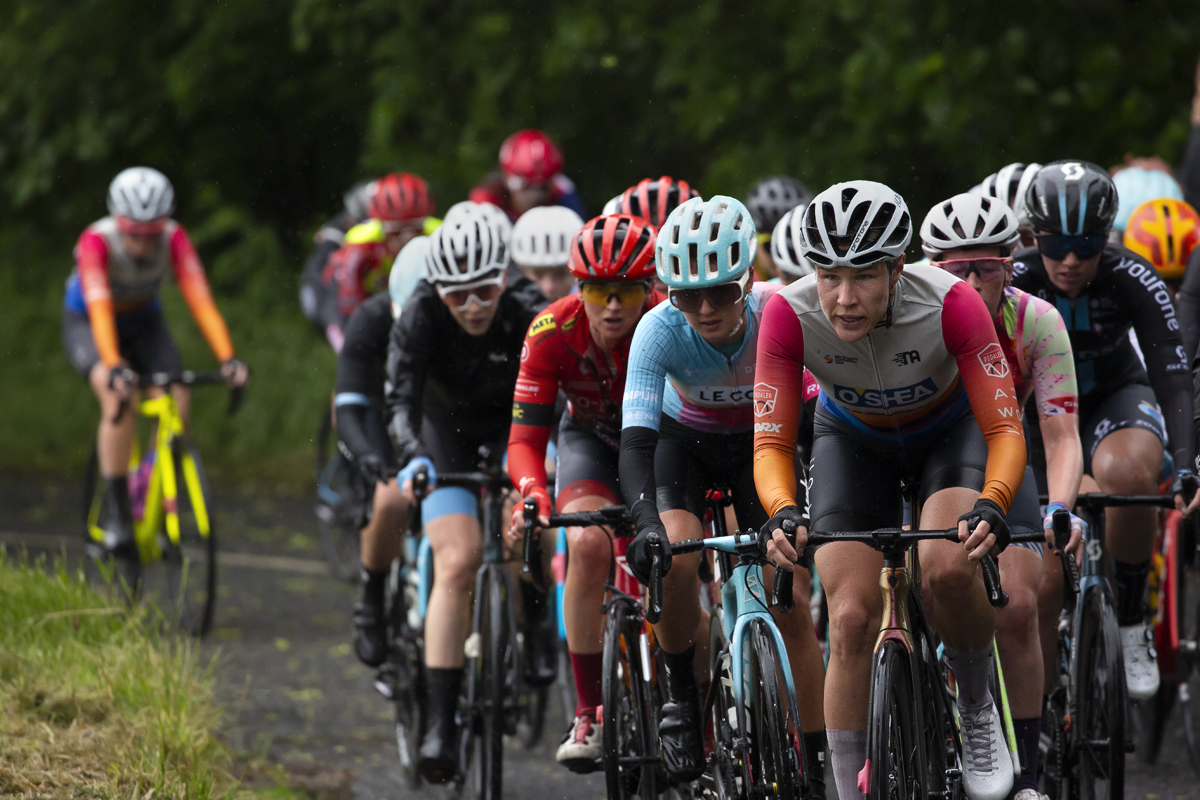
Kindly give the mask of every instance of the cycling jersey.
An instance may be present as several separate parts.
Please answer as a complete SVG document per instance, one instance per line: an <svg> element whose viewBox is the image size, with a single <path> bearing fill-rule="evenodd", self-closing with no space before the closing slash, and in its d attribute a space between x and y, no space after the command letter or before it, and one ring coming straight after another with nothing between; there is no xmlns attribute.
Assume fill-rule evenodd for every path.
<svg viewBox="0 0 1200 800"><path fill-rule="evenodd" d="M1014 255L1013 285L1055 305L1065 323L1074 353L1083 417L1088 417L1093 407L1122 386L1149 383L1163 412L1175 464L1192 464L1193 447L1191 375L1179 332L1179 323L1169 290L1157 271L1145 260L1120 245L1107 244L1100 256L1096 278L1073 300L1060 294L1050 281L1037 248L1025 248ZM1146 367L1138 358L1127 334L1133 326L1145 358Z"/></svg>
<svg viewBox="0 0 1200 800"><path fill-rule="evenodd" d="M394 257L388 252L381 235L377 238L364 236L351 239L351 235L365 226L361 225L348 232L346 242L330 256L323 273L323 282L331 286L336 299L337 311L343 323L360 303L378 293L386 291L390 272Z"/></svg>
<svg viewBox="0 0 1200 800"><path fill-rule="evenodd" d="M515 222L518 216L513 208L510 194L507 188L504 173L499 170L486 175L479 185L472 189L467 197L470 201L480 203L490 203L500 208ZM548 205L558 205L574 210L581 218L588 219L573 182L561 173L557 173L550 180L550 192Z"/></svg>
<svg viewBox="0 0 1200 800"><path fill-rule="evenodd" d="M389 425L402 465L416 455L430 455L430 447L422 431L422 416L432 413L447 421L447 430L437 432L440 438L450 438L506 441L521 350L529 325L547 302L534 283L512 269L508 271L508 289L500 296L494 320L484 336L471 336L458 324L432 285L422 280L404 306L404 312L391 330L387 369L390 386L385 399L392 418Z"/></svg>
<svg viewBox="0 0 1200 800"><path fill-rule="evenodd" d="M1194 360L1200 347L1200 247L1196 247L1190 255L1176 300L1179 315L1180 331L1185 353L1189 360Z"/></svg>
<svg viewBox="0 0 1200 800"><path fill-rule="evenodd" d="M302 311L306 317L323 336L331 325L340 326L343 321L337 307L336 288L324 281L325 268L332 254L342 247L346 232L356 224L344 210L324 224L314 236L314 247L303 269L301 280L300 297Z"/></svg>
<svg viewBox="0 0 1200 800"><path fill-rule="evenodd" d="M383 424L383 412L389 335L393 322L389 295L380 294L366 300L352 314L346 326L344 346L338 360L334 401L339 437L353 457L357 458L370 454L378 455L389 466L394 465L394 453Z"/></svg>
<svg viewBox="0 0 1200 800"><path fill-rule="evenodd" d="M577 427L589 432L615 452L619 447L621 423L621 406L632 334L625 337L613 347L613 367L594 345L583 301L578 294L571 294L553 303L531 323L521 350L521 364L512 405L512 424L509 443L509 471L514 483L525 495L532 486L545 486L547 480L544 463L546 447L555 418L555 402L560 388L568 398L567 414ZM646 301L647 309L654 308L665 298L653 291Z"/></svg>
<svg viewBox="0 0 1200 800"><path fill-rule="evenodd" d="M202 264L184 228L173 220L167 220L155 253L146 259L135 259L123 245L115 217L110 216L93 223L81 235L75 248L75 267L68 280L64 301L65 311L88 316L96 352L107 367L116 366L121 360L116 320L119 315L157 308L159 292L164 281L173 274L194 318L218 359L223 362L233 357L234 351L227 327L213 300Z"/></svg>
<svg viewBox="0 0 1200 800"><path fill-rule="evenodd" d="M1061 316L1049 303L1011 286L1005 288L994 326L1012 371L1018 407L1022 409L1031 395L1035 395L1038 414L1042 417L1066 413L1073 414L1078 412L1078 394L1074 362L1070 341Z"/></svg>
<svg viewBox="0 0 1200 800"><path fill-rule="evenodd" d="M770 516L796 502L794 455L801 414L802 366L808 368L820 386L819 410L861 439L896 452L922 447L972 411L987 443L986 479L981 494L1007 511L1023 477L1026 452L1010 369L983 301L970 285L935 267L905 267L896 285L891 326L879 326L858 342L848 344L838 337L819 302L815 274L784 288L768 302L759 339L754 392L756 485Z"/></svg>
<svg viewBox="0 0 1200 800"><path fill-rule="evenodd" d="M711 433L736 433L750 430L753 424L752 396L760 321L765 303L780 287L760 282L754 283L746 300L745 331L739 343L721 347L710 346L688 323L683 314L669 303L662 303L642 319L633 338L629 371L623 403L623 428L644 427L657 432L663 412L689 428Z"/></svg>

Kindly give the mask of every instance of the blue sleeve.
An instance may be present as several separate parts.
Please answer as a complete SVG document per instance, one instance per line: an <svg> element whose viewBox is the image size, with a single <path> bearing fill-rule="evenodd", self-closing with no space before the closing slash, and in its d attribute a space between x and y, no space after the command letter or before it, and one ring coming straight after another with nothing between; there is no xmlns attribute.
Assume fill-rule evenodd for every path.
<svg viewBox="0 0 1200 800"><path fill-rule="evenodd" d="M655 431L659 430L666 376L674 349L669 329L657 316L652 313L643 317L636 330L630 348L630 358L622 409L622 428L644 427Z"/></svg>

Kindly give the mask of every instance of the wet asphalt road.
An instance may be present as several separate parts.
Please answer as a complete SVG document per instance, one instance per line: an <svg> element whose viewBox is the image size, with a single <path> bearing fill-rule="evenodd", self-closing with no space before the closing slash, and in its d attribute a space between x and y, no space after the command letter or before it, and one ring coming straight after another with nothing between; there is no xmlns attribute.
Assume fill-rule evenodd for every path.
<svg viewBox="0 0 1200 800"><path fill-rule="evenodd" d="M218 605L213 632L203 645L204 656L216 659L217 695L227 711L222 736L239 751L264 754L288 769L298 782L324 798L443 798L447 794L438 788L412 793L400 784L389 706L372 686L372 672L358 663L351 650L349 616L354 594L350 586L325 574L310 499L237 495L229 488L218 491L218 536L225 559L220 562ZM80 497L75 485L0 476L0 540L12 554L23 546L32 552L65 552L76 559ZM603 776L574 776L552 761L563 718L553 691L549 719L541 745L528 753L512 742L506 751L505 792L507 797L544 800L603 798ZM1200 800L1200 783L1189 763L1178 713L1174 715L1158 765L1146 766L1134 755L1127 760L1126 797L1135 800ZM830 780L829 798L836 797Z"/></svg>

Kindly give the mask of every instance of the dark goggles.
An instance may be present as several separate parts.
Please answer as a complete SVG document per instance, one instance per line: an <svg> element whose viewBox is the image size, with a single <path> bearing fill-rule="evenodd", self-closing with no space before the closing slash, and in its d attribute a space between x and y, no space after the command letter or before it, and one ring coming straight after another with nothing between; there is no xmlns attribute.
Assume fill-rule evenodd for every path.
<svg viewBox="0 0 1200 800"><path fill-rule="evenodd" d="M943 261L935 261L930 264L938 267L963 280L967 280L972 273L977 274L981 281L988 282L1003 277L1013 262L1012 257L984 257L982 258L958 259Z"/></svg>
<svg viewBox="0 0 1200 800"><path fill-rule="evenodd" d="M1055 261L1060 261L1066 258L1068 253L1073 252L1079 260L1086 260L1097 255L1102 251L1107 239L1107 234L1099 234L1072 236L1049 234L1039 234L1035 236L1039 252L1044 256Z"/></svg>
<svg viewBox="0 0 1200 800"><path fill-rule="evenodd" d="M743 278L733 282L695 289L669 289L669 300L676 308L685 313L696 313L700 311L706 298L712 309L716 310L725 308L733 305L745 297L747 282Z"/></svg>

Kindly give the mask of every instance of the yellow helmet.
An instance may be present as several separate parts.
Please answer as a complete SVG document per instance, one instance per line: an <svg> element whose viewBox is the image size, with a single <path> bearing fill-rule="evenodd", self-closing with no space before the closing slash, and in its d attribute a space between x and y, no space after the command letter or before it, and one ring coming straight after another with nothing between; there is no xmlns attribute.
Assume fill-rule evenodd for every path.
<svg viewBox="0 0 1200 800"><path fill-rule="evenodd" d="M1178 280L1183 277L1189 257L1194 249L1200 242L1200 214L1184 201L1171 198L1144 201L1134 209L1128 219L1123 240L1124 246L1150 261L1165 280Z"/></svg>

